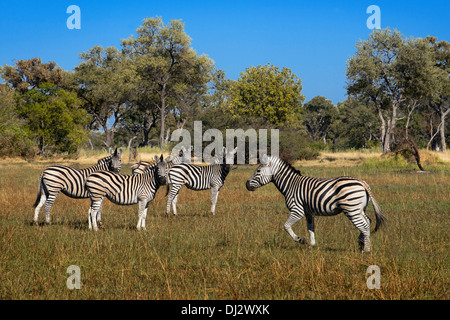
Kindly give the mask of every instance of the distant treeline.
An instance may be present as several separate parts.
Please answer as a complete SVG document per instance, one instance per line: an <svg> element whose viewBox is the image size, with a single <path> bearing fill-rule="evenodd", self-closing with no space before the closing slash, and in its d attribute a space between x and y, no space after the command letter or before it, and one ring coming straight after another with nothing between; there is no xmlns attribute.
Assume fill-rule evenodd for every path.
<svg viewBox="0 0 450 320"><path fill-rule="evenodd" d="M280 68L269 64L247 68L236 81L227 79L224 71L216 69L211 58L196 53L181 21L173 20L165 25L160 17L146 19L133 36L121 41L121 48L96 46L80 54L81 62L71 71L62 70L55 62L42 62L40 58L16 61L13 66L7 65L0 68L0 75L4 82L0 84L0 156L17 156L27 158L60 154L75 154L82 148L96 149L119 145L131 148L142 146L158 146L162 149L169 147L171 134L177 128L192 130L194 120L202 121L203 130L214 128L224 131L228 128L276 128L280 129L280 153L291 159L315 157L320 149L379 148L385 153L393 151L408 138L420 147L445 150L448 142L448 123L450 83L449 76L450 44L430 36L426 38L405 38L399 31L387 29L373 31L367 40L357 41L355 54L347 61L347 99L335 105L325 97L318 96L305 103L300 79L288 68Z"/></svg>

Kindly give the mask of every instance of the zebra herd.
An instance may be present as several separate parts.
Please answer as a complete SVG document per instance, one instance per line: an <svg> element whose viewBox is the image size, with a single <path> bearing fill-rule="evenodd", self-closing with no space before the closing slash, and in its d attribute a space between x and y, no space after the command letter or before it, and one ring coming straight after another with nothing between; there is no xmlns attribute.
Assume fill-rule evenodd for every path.
<svg viewBox="0 0 450 320"><path fill-rule="evenodd" d="M222 162L217 157L214 164L203 166L191 164L185 156L187 150L182 150L182 154L171 159L156 156L153 162L142 161L132 166L132 175L120 174L122 148L114 150L110 149L110 156L100 159L96 165L85 169L78 169L60 165L48 167L40 174L37 198L35 204L34 222L38 224L39 210L45 205L45 221L50 224L50 208L60 192L72 198L91 198L91 203L88 215L89 229L96 231L102 225L101 218L102 203L105 197L115 204L124 205L139 204L137 230L144 229L148 206L153 199L160 186L166 185L168 197L166 209L166 217L169 213L172 205L173 214L177 215L176 205L178 194L183 185L192 190L202 190L211 189L211 212L214 216L219 192L233 166L230 160L237 153L237 148L229 151L224 147ZM301 218L306 217L311 247L315 245L315 235L314 216L329 216L343 213L360 232L358 243L363 252L370 252L370 218L364 213L371 200L375 210L376 225L373 232L377 231L385 222L385 218L373 196L370 187L365 181L351 177L341 177L325 179L304 176L288 163L275 156L261 155L260 164L246 183L247 190L251 191L272 182L283 195L290 213L283 227L295 242L306 243L305 239L296 235L292 228ZM171 188L169 195L169 184Z"/></svg>

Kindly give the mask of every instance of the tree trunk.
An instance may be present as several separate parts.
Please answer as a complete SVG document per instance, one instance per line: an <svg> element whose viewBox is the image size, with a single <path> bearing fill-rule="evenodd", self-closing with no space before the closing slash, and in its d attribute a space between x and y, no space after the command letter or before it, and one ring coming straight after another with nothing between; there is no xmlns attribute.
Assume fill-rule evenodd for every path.
<svg viewBox="0 0 450 320"><path fill-rule="evenodd" d="M160 122L161 122L160 127L159 147L162 151L164 147L164 142L165 134L164 136L165 130L165 105L161 107Z"/></svg>
<svg viewBox="0 0 450 320"><path fill-rule="evenodd" d="M162 151L164 147L165 129L165 110L166 106L165 101L165 92L166 84L164 83L162 87L162 91L160 97L161 97L160 114L160 128L159 147Z"/></svg>
<svg viewBox="0 0 450 320"><path fill-rule="evenodd" d="M440 126L440 130L441 148L442 152L446 152L445 129L445 119L447 114L449 113L450 109L448 109L445 111L444 112L443 102L440 107L440 121L441 119Z"/></svg>
<svg viewBox="0 0 450 320"><path fill-rule="evenodd" d="M113 143L114 135L114 130L108 130L105 125L104 127L105 135L105 144L106 148L110 148Z"/></svg>
<svg viewBox="0 0 450 320"><path fill-rule="evenodd" d="M385 138L385 142L383 146L383 153L387 153L391 152L391 144L393 140L394 142L394 134L396 123L396 118L397 114L398 104L397 102L392 102L392 115L390 119L388 119L388 123Z"/></svg>
<svg viewBox="0 0 450 320"><path fill-rule="evenodd" d="M156 115L152 112L148 111L146 111L146 113L143 132L143 138L142 145L144 146L148 146L149 142L149 134L152 128L153 129L156 125L156 119L157 119Z"/></svg>
<svg viewBox="0 0 450 320"><path fill-rule="evenodd" d="M405 127L405 136L407 140L408 138L408 133L409 135L408 129L409 131L409 125L411 118L413 112L418 104L418 102L419 101L415 100L414 101L409 104L408 104L407 108L408 112L407 119Z"/></svg>
<svg viewBox="0 0 450 320"><path fill-rule="evenodd" d="M386 130L386 123L382 113L381 107L377 102L376 105L378 112L379 117L381 122L380 131L380 135L383 153L388 153L386 152L385 151L385 145L387 133Z"/></svg>
<svg viewBox="0 0 450 320"><path fill-rule="evenodd" d="M132 137L128 142L129 157L129 161L131 161L133 156L132 146L133 140L137 139L137 135L136 135ZM135 155L134 158L133 160L135 160Z"/></svg>

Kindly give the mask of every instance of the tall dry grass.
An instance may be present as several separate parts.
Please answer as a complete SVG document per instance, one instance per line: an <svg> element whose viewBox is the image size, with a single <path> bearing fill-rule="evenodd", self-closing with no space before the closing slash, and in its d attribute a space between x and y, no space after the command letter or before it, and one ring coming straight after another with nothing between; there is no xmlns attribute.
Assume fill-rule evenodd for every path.
<svg viewBox="0 0 450 320"><path fill-rule="evenodd" d="M359 233L343 215L316 218L316 248L295 244L283 229L288 213L282 197L272 184L249 193L244 184L256 167L244 165L232 171L220 193L215 217L210 215L210 191L196 192L182 188L179 198L179 216L166 218L164 190L159 191L156 198L149 206L146 232L136 232L137 206L117 206L105 200L103 211L104 230L96 233L88 231L87 216L89 200L74 200L60 194L52 209L52 225L32 226L33 208L39 174L49 163L0 163L0 299L9 299L449 299L449 246L450 172L448 165L439 164L428 174L419 174L408 166L402 170L378 169L356 165L329 166L325 159L321 166L315 163L298 165L303 174L324 177L347 175L359 177L367 181L388 220L387 227L372 235L372 251L369 255L359 252L356 239ZM366 269L371 265L379 265L381 272L381 289L368 290ZM69 290L66 285L69 265L78 265L81 270L81 290ZM306 223L302 221L293 228L297 233L307 237ZM371 204L367 213L374 222ZM124 172L129 174L129 168L124 166ZM89 164L77 163L81 168Z"/></svg>

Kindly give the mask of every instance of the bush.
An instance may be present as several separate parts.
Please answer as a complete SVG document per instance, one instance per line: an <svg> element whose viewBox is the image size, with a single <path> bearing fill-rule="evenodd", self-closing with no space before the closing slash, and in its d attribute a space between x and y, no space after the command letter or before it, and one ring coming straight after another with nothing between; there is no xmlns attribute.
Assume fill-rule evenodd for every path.
<svg viewBox="0 0 450 320"><path fill-rule="evenodd" d="M311 139L304 133L300 131L288 130L280 131L279 137L280 139L279 144L280 148L279 153L280 158L286 161L291 163L297 160L309 160L317 158L319 155L319 151L313 147Z"/></svg>
<svg viewBox="0 0 450 320"><path fill-rule="evenodd" d="M21 127L17 126L13 126L0 131L0 157L21 157L25 159L29 159L34 158L38 151L38 149L33 141L29 138L27 133Z"/></svg>

